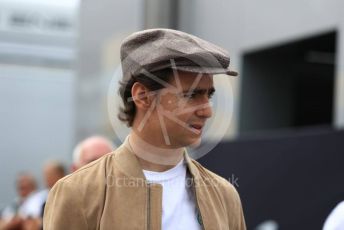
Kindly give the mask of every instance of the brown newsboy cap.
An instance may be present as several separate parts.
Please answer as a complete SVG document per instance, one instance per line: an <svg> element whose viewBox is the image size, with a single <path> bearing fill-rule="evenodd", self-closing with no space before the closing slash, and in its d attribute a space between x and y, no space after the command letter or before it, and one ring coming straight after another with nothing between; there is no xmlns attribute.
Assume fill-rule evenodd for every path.
<svg viewBox="0 0 344 230"><path fill-rule="evenodd" d="M184 32L170 29L160 29L150 29L137 32L127 37L123 42L121 46L121 58L123 75L124 79L129 79L133 76L136 76L146 71L151 73L152 72L168 68L197 73L218 74L225 74L235 76L239 74L229 69L230 58L226 50L209 42Z"/></svg>

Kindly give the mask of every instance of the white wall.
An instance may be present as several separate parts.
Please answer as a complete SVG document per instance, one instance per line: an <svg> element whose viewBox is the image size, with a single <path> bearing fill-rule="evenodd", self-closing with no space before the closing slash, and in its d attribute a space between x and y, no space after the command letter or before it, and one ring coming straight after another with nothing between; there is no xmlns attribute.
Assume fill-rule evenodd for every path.
<svg viewBox="0 0 344 230"><path fill-rule="evenodd" d="M130 34L143 28L144 22L144 1L140 0L115 0L102 0L101 4L96 0L88 0L82 2L80 7L79 54L79 59L77 65L78 77L77 100L77 141L91 135L100 134L112 137L114 132L110 123L107 108L107 95L111 79L116 69L120 64L120 46L123 39ZM113 92L113 96L117 97L117 92ZM118 115L114 114L110 116L116 117Z"/></svg>
<svg viewBox="0 0 344 230"><path fill-rule="evenodd" d="M42 168L44 163L49 160L59 160L69 165L71 158L71 154L75 139L75 72L72 65L76 57L75 50L77 10L78 0L62 1L52 4L44 0L0 0L0 172L1 176L0 183L0 209L16 197L15 182L17 173L23 171L30 171L38 178L42 189ZM21 23L15 23L14 17L20 18ZM58 26L62 22L67 26Z"/></svg>
<svg viewBox="0 0 344 230"><path fill-rule="evenodd" d="M45 161L51 159L57 159L63 161L68 168L71 162L73 148L79 140L93 134L113 134L107 111L107 92L112 75L120 63L119 56L119 48L122 40L131 33L143 28L144 1L138 0L131 1L121 0L104 0L100 2L96 0L65 0L57 2L52 2L44 0L0 0L0 150L1 154L0 169L1 178L0 183L0 209L15 197L15 188L14 183L16 174L23 170L31 171L42 182L42 167ZM25 15L39 19L37 23L29 24L25 27L20 28L11 27L11 12L20 12ZM71 30L62 32L46 27L48 21L56 16L65 17L72 25Z"/></svg>
<svg viewBox="0 0 344 230"><path fill-rule="evenodd" d="M1 176L0 185L0 208L9 203L16 196L15 185L15 179L18 172L25 171L31 171L42 183L42 167L45 162L52 159L59 160L66 163L70 161L72 148L74 139L74 89L75 85L73 72L65 70L56 70L45 68L29 67L6 65L0 65L0 132L0 172Z"/></svg>

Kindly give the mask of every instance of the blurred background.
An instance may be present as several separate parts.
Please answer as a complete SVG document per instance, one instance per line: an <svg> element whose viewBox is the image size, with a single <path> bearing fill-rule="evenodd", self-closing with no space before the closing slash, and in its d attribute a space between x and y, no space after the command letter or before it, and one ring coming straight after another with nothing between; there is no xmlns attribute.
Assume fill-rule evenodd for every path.
<svg viewBox="0 0 344 230"><path fill-rule="evenodd" d="M32 172L43 188L42 168L45 162L53 159L64 163L67 169L71 165L73 149L80 140L95 134L106 136L119 146L120 142L110 122L117 114L108 114L107 100L109 86L114 73L120 66L119 48L122 40L131 33L143 29L160 27L178 29L201 37L227 49L230 53L232 68L239 71L240 77L231 79L234 95L234 112L231 124L223 141L211 153L200 159L203 164L226 178L234 180L241 197L249 229L296 229L320 229L331 210L344 198L343 168L344 156L344 38L344 2L339 0L240 1L228 0L79 0L0 0L0 189L0 209L6 206L16 195L15 181L18 173L22 171Z"/></svg>

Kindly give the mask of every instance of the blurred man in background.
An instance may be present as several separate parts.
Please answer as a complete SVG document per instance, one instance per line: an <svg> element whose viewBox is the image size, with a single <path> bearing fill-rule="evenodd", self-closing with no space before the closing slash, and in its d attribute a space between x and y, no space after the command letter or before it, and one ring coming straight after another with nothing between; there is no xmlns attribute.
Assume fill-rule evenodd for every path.
<svg viewBox="0 0 344 230"><path fill-rule="evenodd" d="M66 175L66 171L64 166L61 162L55 161L51 161L47 163L46 163L43 169L45 184L48 190L50 190L54 185L57 181Z"/></svg>
<svg viewBox="0 0 344 230"><path fill-rule="evenodd" d="M85 165L99 158L108 153L112 152L114 149L114 147L111 141L104 137L100 136L92 136L80 142L75 148L73 154L73 164L71 168L72 173L73 172Z"/></svg>
<svg viewBox="0 0 344 230"><path fill-rule="evenodd" d="M54 186L57 181L65 176L66 172L63 164L57 161L50 161L44 165L43 169L43 173L46 189L40 191L31 196L23 205L23 215L25 219L25 229L33 230L37 230L41 228L42 224L42 220L43 216L45 203L50 189Z"/></svg>
<svg viewBox="0 0 344 230"><path fill-rule="evenodd" d="M37 187L36 180L30 173L24 172L17 176L16 184L16 188L18 196L15 200L2 211L0 217L0 229L2 230L17 229L21 229L23 223L23 219L21 218L22 212L22 207L25 202L35 191Z"/></svg>

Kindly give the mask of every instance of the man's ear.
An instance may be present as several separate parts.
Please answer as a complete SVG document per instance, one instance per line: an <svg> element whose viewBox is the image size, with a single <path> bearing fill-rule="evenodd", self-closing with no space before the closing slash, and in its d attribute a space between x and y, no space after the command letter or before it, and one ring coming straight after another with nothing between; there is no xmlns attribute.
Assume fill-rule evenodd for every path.
<svg viewBox="0 0 344 230"><path fill-rule="evenodd" d="M153 95L152 95L150 90L142 84L138 82L135 82L133 85L131 90L132 98L134 102L137 107L143 109L147 109L151 106L152 100Z"/></svg>

